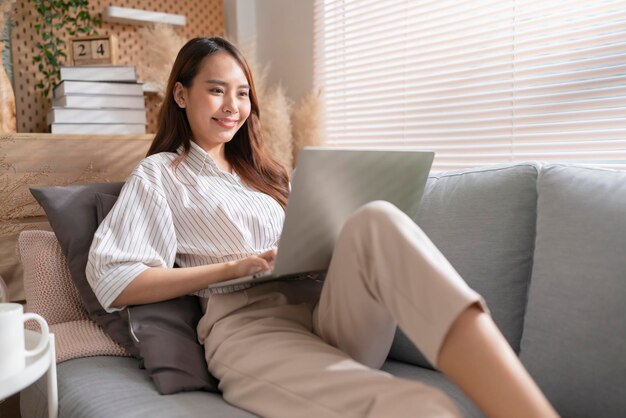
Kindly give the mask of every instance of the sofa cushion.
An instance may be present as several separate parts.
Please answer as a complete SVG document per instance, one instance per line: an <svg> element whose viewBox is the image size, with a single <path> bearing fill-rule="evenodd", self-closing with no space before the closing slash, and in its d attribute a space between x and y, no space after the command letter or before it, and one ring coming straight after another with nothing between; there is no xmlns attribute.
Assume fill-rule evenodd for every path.
<svg viewBox="0 0 626 418"><path fill-rule="evenodd" d="M24 290L28 312L34 312L44 317L49 324L50 332L55 334L56 347L55 351L57 363L79 357L103 355L129 356L126 350L112 340L102 329L89 319L76 288L71 280L68 266L57 239L53 232L36 230L21 231L18 240L20 256L24 271ZM24 325L28 329L39 332L39 327L35 321L29 321Z"/></svg>
<svg viewBox="0 0 626 418"><path fill-rule="evenodd" d="M202 316L202 310L197 296L189 295L165 301L126 307L122 314L127 320L143 367L148 371L160 394L169 394L200 389L217 392L218 382L209 372L204 353L204 348L198 341L196 327ZM96 192L96 209L99 225L117 202L118 196Z"/></svg>
<svg viewBox="0 0 626 418"><path fill-rule="evenodd" d="M71 279L66 259L62 252L59 242L53 232L41 230L27 230L20 233L18 239L18 247L20 259L24 272L23 282L28 311L37 313L45 318L49 325L83 319L88 319L87 313L81 301L80 296ZM26 325L30 325L33 321L29 321Z"/></svg>
<svg viewBox="0 0 626 418"><path fill-rule="evenodd" d="M127 307L123 312L127 315L128 322L137 347L142 365L149 373L159 393L166 395L184 391L202 390L218 392L218 381L209 373L203 346L198 341L196 327L202 316L202 310L197 296L188 295L182 297L155 303L131 306Z"/></svg>
<svg viewBox="0 0 626 418"><path fill-rule="evenodd" d="M529 279L531 271L536 217L536 182L538 170L537 164L520 164L434 174L430 177L415 220L471 287L484 297L496 323L514 350L518 352L521 337ZM402 332L398 330L390 354L391 358L427 367L431 367L419 352Z"/></svg>
<svg viewBox="0 0 626 418"><path fill-rule="evenodd" d="M231 418L248 418L257 416L229 404L216 394L197 392L185 392L167 396L159 396L153 389L146 371L138 369L133 359L101 356L71 360L60 365L57 369L59 392L59 418L70 418L113 417L118 418L151 417L199 417L203 416ZM381 369L399 377L418 381L442 390L454 401L465 418L483 418L483 416L469 399L462 393L460 389L440 373L394 361L387 361ZM37 418L48 417L45 376L21 392L20 400L22 416Z"/></svg>
<svg viewBox="0 0 626 418"><path fill-rule="evenodd" d="M407 364L406 363L389 360L383 365L382 370L392 374L395 376L420 382L440 390L453 400L459 410L463 418L484 418L484 416L471 400L461 391L461 389L440 372Z"/></svg>
<svg viewBox="0 0 626 418"><path fill-rule="evenodd" d="M122 418L153 417L182 418L195 417L234 418L249 418L257 416L228 404L219 394L203 392L183 392L162 397L155 389L147 372L137 368L136 360L129 358L100 356L72 360L60 364L57 368L59 403L59 418ZM46 376L43 377L22 392L20 398L21 415L25 417L40 418L47 417Z"/></svg>
<svg viewBox="0 0 626 418"><path fill-rule="evenodd" d="M626 406L626 174L599 169L558 165L552 165L541 171L538 182L538 216L534 263L521 348L521 359L560 414L571 418L582 417L623 417Z"/></svg>
<svg viewBox="0 0 626 418"><path fill-rule="evenodd" d="M96 209L97 221L98 225L103 221L113 207L116 202L118 198L118 194L109 194L96 192L95 194L96 202Z"/></svg>
<svg viewBox="0 0 626 418"><path fill-rule="evenodd" d="M124 183L100 183L102 184L58 186L30 189L31 193L43 208L58 240L69 267L71 278L79 293L90 318L94 321L116 342L134 356L139 355L128 333L126 321L121 317L119 312L107 313L100 304L87 280L85 271L88 259L89 251L94 234L98 226L96 211L96 193L102 193L118 195Z"/></svg>
<svg viewBox="0 0 626 418"><path fill-rule="evenodd" d="M157 303L129 307L121 311L108 313L102 308L86 278L85 271L89 250L97 227L112 208L121 189L122 183L117 183L113 188L110 184L101 184L31 189L32 193L43 207L67 257L72 278L86 307L90 318L99 324L109 336L142 362L141 366L147 368L159 393L166 394L195 390L217 391L217 380L209 374L203 348L197 341L196 326L202 314L197 296L187 296ZM81 265L83 270L76 271Z"/></svg>

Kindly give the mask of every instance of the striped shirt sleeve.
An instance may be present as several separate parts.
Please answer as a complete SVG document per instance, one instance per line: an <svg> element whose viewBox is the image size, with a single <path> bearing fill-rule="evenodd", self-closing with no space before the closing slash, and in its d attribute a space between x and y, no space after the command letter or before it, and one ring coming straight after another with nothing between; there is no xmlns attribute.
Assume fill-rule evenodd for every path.
<svg viewBox="0 0 626 418"><path fill-rule="evenodd" d="M177 248L175 231L171 210L163 194L141 176L133 174L129 178L120 194L118 200L95 234L90 250L86 273L87 278L99 301L107 312L119 311L124 307L112 308L111 304L134 278L150 267L173 267Z"/></svg>

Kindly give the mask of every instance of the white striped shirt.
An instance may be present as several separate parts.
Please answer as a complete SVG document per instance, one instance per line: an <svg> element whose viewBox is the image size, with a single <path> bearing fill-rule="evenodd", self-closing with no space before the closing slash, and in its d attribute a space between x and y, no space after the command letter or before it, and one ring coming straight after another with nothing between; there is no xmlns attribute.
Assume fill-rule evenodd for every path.
<svg viewBox="0 0 626 418"><path fill-rule="evenodd" d="M268 195L251 189L235 174L222 171L208 153L192 141L189 155L173 170L172 162L180 154L164 152L147 157L135 169L126 182L115 205L96 232L91 247L86 272L87 278L102 306L110 313L123 308L111 308L111 304L134 278L150 267L172 268L175 262L181 268L232 261L265 251L276 245L283 225L284 211L278 202ZM211 290L204 289L194 293L202 297L209 297ZM232 286L228 291L235 291L249 286Z"/></svg>

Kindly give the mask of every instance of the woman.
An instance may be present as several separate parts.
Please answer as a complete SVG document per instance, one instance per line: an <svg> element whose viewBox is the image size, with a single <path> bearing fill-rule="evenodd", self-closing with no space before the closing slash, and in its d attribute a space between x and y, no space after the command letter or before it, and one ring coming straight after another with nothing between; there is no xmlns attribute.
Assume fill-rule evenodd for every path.
<svg viewBox="0 0 626 418"><path fill-rule="evenodd" d="M159 117L159 128L147 156L130 176L115 207L96 232L86 273L102 305L111 312L129 305L161 301L191 293L201 296L204 315L198 326L198 337L204 342L209 371L219 379L225 400L262 416L344 417L459 416L452 402L440 392L417 382L396 378L379 370L388 353L397 323L432 363L462 388L489 417L550 417L556 414L493 323L480 296L470 289L415 223L391 204L373 201L350 216L338 238L325 281L274 282L229 288L225 293L210 293L207 285L271 268L284 216L289 186L287 171L267 155L260 133L258 104L251 73L242 55L232 44L220 38L199 38L189 41L179 53L174 64Z"/></svg>

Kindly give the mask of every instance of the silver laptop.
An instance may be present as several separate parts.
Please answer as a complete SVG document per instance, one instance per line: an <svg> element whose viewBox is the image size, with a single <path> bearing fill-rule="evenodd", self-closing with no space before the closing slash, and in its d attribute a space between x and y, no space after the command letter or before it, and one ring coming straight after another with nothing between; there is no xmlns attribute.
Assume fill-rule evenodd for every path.
<svg viewBox="0 0 626 418"><path fill-rule="evenodd" d="M346 219L362 205L375 200L384 200L392 203L409 216L414 217L424 189L434 156L433 152L408 150L358 149L315 147L305 147L300 153L292 181L292 189L287 205L285 219L273 269L252 275L212 284L208 288L217 288L239 284L261 282L300 276L305 273L322 272L328 269L336 239Z"/></svg>

